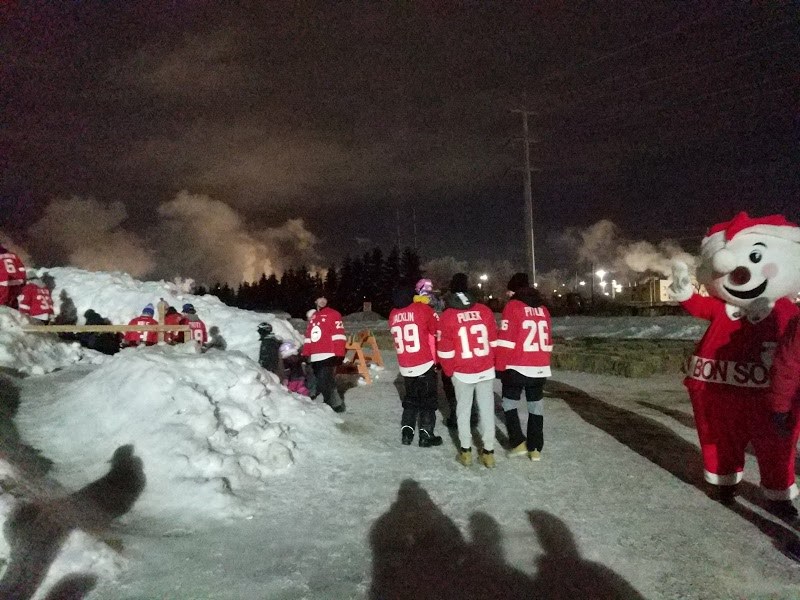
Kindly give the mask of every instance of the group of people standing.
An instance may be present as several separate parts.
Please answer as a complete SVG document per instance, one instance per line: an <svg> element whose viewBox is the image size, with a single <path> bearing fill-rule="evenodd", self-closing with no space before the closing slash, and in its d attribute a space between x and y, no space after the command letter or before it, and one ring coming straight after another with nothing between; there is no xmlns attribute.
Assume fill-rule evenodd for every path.
<svg viewBox="0 0 800 600"><path fill-rule="evenodd" d="M0 306L8 306L15 309L31 318L34 323L49 323L54 313L51 291L40 278L33 273L29 273L19 256L13 252L0 245Z"/></svg>
<svg viewBox="0 0 800 600"><path fill-rule="evenodd" d="M434 434L435 415L438 404L437 363L442 372L445 390L452 384L456 404L450 406L451 416L455 412L459 443L458 461L467 467L473 462L471 420L473 401L477 403L482 447L478 456L481 463L488 468L495 467L495 419L494 380L499 377L502 384L502 404L511 447L508 456L525 456L534 461L540 460L544 442L542 399L544 383L550 375L550 355L552 348L550 315L538 291L530 285L526 273L516 273L507 285L509 299L498 329L493 312L485 305L474 300L466 274L460 273L452 277L448 291L444 296L441 314L436 314L431 280L421 279L414 289L397 288L394 299L395 307L389 315L389 325L405 387L401 420L401 443L410 445L417 430L421 447L441 446L442 438ZM525 434L516 407L524 390L528 415Z"/></svg>

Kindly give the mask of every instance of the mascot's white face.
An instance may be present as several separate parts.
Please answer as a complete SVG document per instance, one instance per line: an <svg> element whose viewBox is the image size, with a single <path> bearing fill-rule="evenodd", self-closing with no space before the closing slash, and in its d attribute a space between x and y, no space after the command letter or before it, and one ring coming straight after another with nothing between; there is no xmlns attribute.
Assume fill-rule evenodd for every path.
<svg viewBox="0 0 800 600"><path fill-rule="evenodd" d="M714 296L732 305L744 308L757 299L762 298L771 302L783 297L793 299L800 289L800 244L782 238L756 233L741 232L733 237L724 248L709 256L702 256L697 275L699 281L705 285L710 295Z"/></svg>

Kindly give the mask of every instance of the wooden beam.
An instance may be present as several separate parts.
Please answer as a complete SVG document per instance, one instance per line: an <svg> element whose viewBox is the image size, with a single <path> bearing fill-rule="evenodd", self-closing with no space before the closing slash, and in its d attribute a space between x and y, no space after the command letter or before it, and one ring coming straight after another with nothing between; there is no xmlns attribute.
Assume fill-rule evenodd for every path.
<svg viewBox="0 0 800 600"><path fill-rule="evenodd" d="M95 332L118 332L141 331L172 332L190 332L191 328L186 325L41 325L24 327L21 330L27 333L72 333Z"/></svg>

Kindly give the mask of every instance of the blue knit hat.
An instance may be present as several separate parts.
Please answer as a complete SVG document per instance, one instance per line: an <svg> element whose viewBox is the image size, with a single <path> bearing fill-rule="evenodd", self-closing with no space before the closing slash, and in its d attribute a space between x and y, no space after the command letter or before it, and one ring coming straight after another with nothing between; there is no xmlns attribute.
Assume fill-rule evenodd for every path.
<svg viewBox="0 0 800 600"><path fill-rule="evenodd" d="M153 304L148 304L142 309L142 313L140 314L152 316L155 314L155 310Z"/></svg>

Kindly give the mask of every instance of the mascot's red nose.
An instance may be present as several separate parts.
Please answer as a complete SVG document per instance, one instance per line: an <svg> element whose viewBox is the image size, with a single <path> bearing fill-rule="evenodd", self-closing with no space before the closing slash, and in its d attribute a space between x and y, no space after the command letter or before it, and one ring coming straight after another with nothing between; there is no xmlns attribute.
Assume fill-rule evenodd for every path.
<svg viewBox="0 0 800 600"><path fill-rule="evenodd" d="M751 279L751 275L750 271L745 267L741 266L732 271L729 277L732 284L738 286L746 284Z"/></svg>

